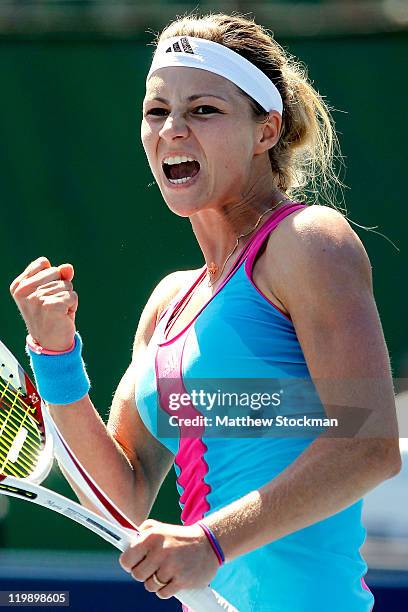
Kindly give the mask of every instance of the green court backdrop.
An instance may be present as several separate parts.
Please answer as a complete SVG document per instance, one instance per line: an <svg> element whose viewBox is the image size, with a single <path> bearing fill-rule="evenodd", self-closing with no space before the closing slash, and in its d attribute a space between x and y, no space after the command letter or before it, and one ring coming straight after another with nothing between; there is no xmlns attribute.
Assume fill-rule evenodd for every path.
<svg viewBox="0 0 408 612"><path fill-rule="evenodd" d="M144 82L152 51L145 38L101 40L90 35L88 39L67 36L52 40L6 38L0 41L0 187L2 212L0 290L1 337L24 363L24 325L9 295L9 283L33 259L45 254L55 264L70 262L76 267L75 285L79 295L78 325L85 343L85 358L93 385L92 397L104 419L108 413L113 391L130 360L133 337L142 307L156 283L169 272L203 265L188 221L170 214L153 179L142 149L139 135ZM399 360L408 347L405 319L407 206L405 198L408 82L405 77L408 54L408 33L377 36L279 40L288 50L307 63L315 86L337 110L335 117L347 169L346 201L350 219L366 226L376 226L401 249L398 253L385 239L357 228L372 261L376 298L396 376ZM12 499L4 526L4 546L32 548L106 548L96 536L56 515ZM152 515L162 520L179 521L179 514L173 476L167 480ZM48 482L67 494L68 489L56 471ZM28 527L26 523L47 525L44 537Z"/></svg>

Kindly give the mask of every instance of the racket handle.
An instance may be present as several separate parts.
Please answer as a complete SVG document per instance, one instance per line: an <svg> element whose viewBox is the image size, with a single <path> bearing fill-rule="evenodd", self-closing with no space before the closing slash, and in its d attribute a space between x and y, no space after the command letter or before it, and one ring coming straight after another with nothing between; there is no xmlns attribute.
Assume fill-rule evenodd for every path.
<svg viewBox="0 0 408 612"><path fill-rule="evenodd" d="M202 589L194 589L182 590L176 593L175 596L179 601L190 608L194 612L219 612L223 610L227 612L239 612L236 608L230 604L215 591L209 587Z"/></svg>
<svg viewBox="0 0 408 612"><path fill-rule="evenodd" d="M227 612L238 612L238 610L223 598L215 591L209 587L198 589L188 589L177 592L175 596L181 603L187 606L194 612L219 612L223 610ZM120 535L120 540L115 542L115 546L123 551L127 549L134 538L137 537L137 532L120 527L116 527L115 531L118 536Z"/></svg>

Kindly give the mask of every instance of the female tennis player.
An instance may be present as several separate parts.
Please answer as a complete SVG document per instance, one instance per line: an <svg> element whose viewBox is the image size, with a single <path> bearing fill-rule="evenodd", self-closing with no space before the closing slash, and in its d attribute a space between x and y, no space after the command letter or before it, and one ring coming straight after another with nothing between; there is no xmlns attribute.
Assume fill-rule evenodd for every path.
<svg viewBox="0 0 408 612"><path fill-rule="evenodd" d="M75 321L78 299L73 287L73 265L54 265L45 257L32 262L10 287L28 328L28 348L35 361L36 381L61 431L99 485L144 533L119 559L124 569L160 598L168 598L181 589L210 585L242 612L369 612L374 599L364 582L366 565L359 551L366 535L361 524L362 496L401 469L389 359L373 295L370 263L363 245L342 214L329 205L298 201L303 186L314 185L319 172L324 186L333 179L332 160L336 137L328 108L308 80L303 65L287 54L262 27L241 16L214 15L177 19L161 33L147 79L141 133L149 165L168 207L177 215L189 218L206 264L199 270L173 272L156 287L143 311L135 337L133 359L116 391L107 428L92 405ZM230 433L226 425L218 438L209 419L210 411L185 395L192 379L310 380L315 384L327 418L338 419L340 435L314 434L255 435ZM161 485L172 464L176 469L184 526L146 520ZM294 407L298 414L308 411L308 402ZM113 359L113 347L106 346L105 359ZM103 296L99 296L94 308L103 308ZM112 278L107 291L118 291ZM285 416L285 402L280 403L281 416Z"/></svg>

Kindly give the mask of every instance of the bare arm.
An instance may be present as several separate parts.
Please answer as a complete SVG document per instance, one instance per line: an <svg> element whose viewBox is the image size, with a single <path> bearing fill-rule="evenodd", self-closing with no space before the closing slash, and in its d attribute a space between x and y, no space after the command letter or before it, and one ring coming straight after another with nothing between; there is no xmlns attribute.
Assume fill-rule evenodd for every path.
<svg viewBox="0 0 408 612"><path fill-rule="evenodd" d="M135 402L135 373L154 330L158 313L177 291L187 274L182 272L169 275L156 288L143 311L135 337L132 360L119 385L114 397L108 427L104 423L92 403L89 395L67 406L50 406L51 413L62 434L80 461L98 484L121 510L134 522L139 523L146 519L162 482L173 461L173 455L148 432L140 418ZM73 332L77 298L72 286L73 268L68 264L56 268L51 266L48 260L44 259L32 263L11 285L10 290L26 322L30 333L47 348L58 349L69 344L69 337ZM93 506L65 474L83 505L95 510Z"/></svg>
<svg viewBox="0 0 408 612"><path fill-rule="evenodd" d="M64 436L69 441L74 452L92 475L98 484L127 516L137 524L143 522L148 516L163 481L173 463L174 457L146 428L139 415L135 401L135 382L138 365L142 362L146 348L154 331L160 312L172 298L185 280L187 272L177 272L167 276L161 281L152 294L142 313L134 341L132 360L120 382L114 396L107 426L103 422L88 396L72 405L72 410L67 411L62 407L51 407L52 415ZM83 505L96 510L71 480L71 485ZM87 445L83 444L78 432L78 421L77 408L81 415L81 429L87 432Z"/></svg>
<svg viewBox="0 0 408 612"><path fill-rule="evenodd" d="M288 218L274 240L273 249L265 251L266 270L273 270L275 274L266 277L279 299L289 311L310 372L328 416L340 417L339 407L363 409L370 415L356 437L338 438L319 437L282 473L264 486L206 518L207 522L219 537L227 558L232 558L324 519L346 508L384 480L396 474L400 468L400 460L393 388L388 355L372 291L371 268L362 244L342 216L330 209L314 206Z"/></svg>

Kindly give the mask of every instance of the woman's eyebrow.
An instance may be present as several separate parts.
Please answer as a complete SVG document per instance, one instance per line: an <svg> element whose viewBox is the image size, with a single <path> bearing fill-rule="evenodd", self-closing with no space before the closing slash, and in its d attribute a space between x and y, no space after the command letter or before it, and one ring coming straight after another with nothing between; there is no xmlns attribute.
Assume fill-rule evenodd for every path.
<svg viewBox="0 0 408 612"><path fill-rule="evenodd" d="M190 102L203 97L213 97L225 101L223 102L227 102L229 101L220 96L213 94L205 93L202 93L198 94L194 94L185 99L189 102ZM170 102L164 98L160 97L156 96L158 97L151 98L146 100L146 102L154 100L157 101L167 104Z"/></svg>

